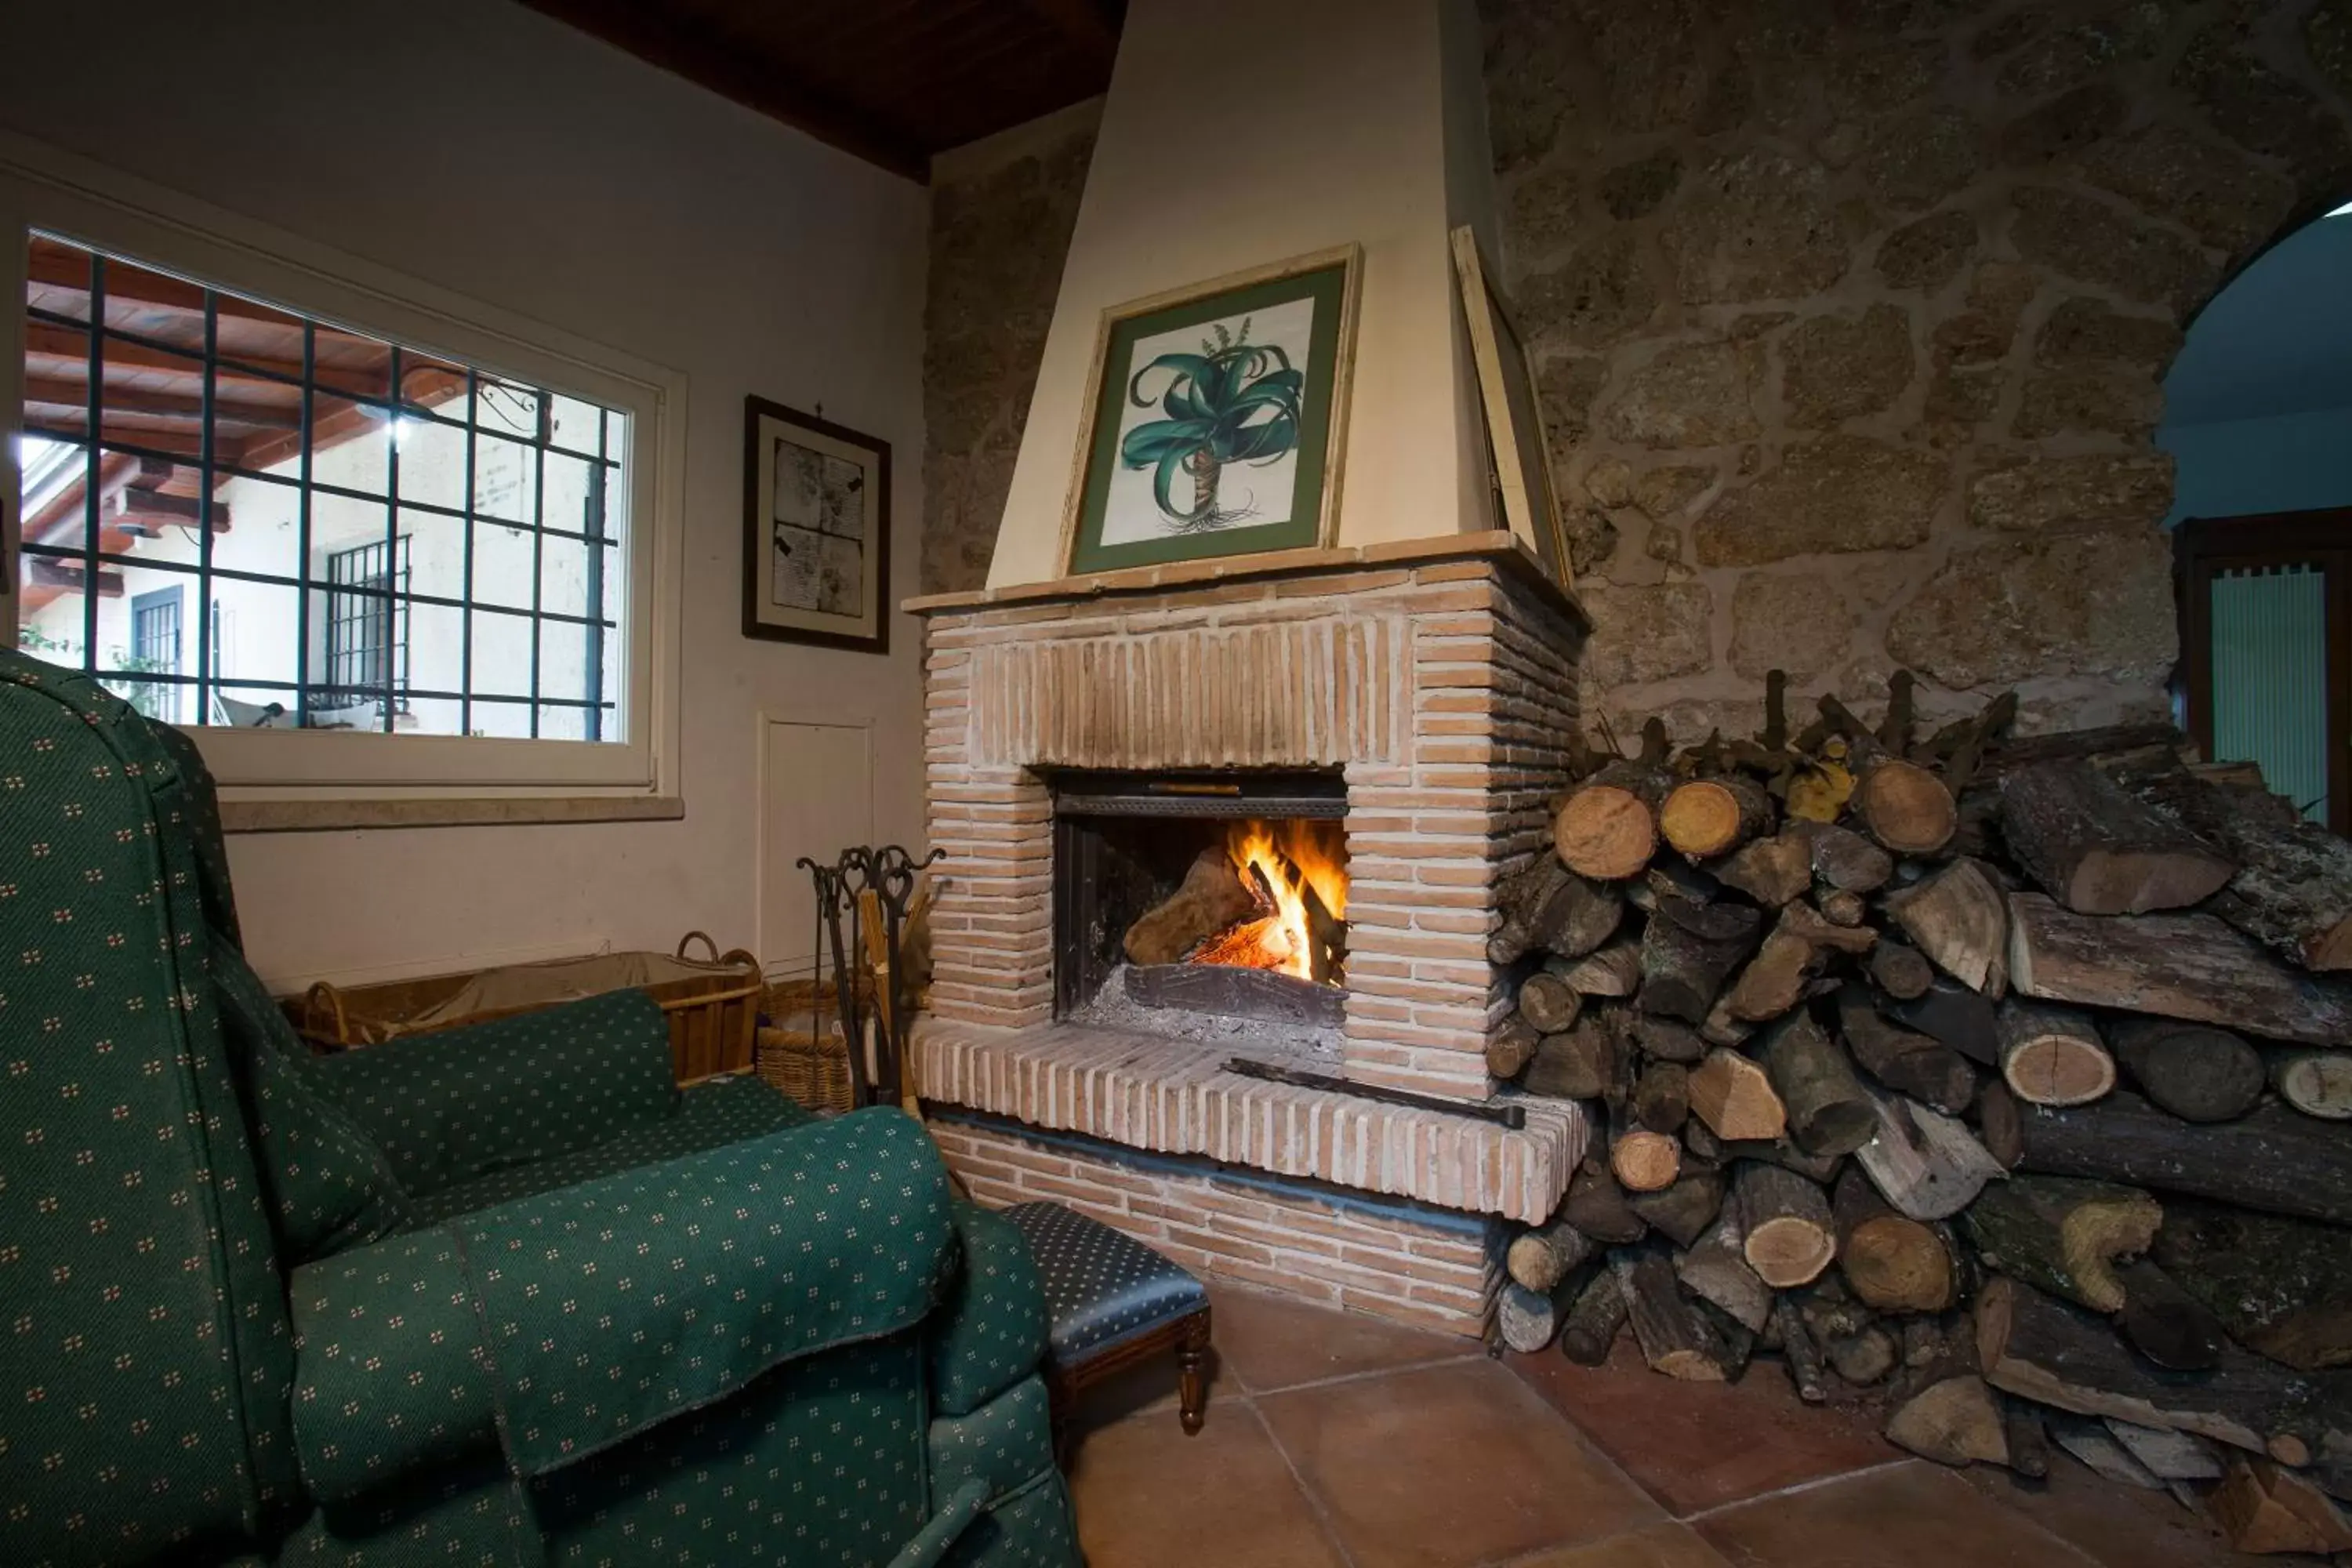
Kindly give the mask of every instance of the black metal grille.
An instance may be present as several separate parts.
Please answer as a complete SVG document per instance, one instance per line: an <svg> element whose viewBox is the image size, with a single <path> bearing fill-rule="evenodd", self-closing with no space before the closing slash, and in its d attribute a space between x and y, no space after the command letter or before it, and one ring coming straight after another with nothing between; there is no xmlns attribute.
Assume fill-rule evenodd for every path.
<svg viewBox="0 0 2352 1568"><path fill-rule="evenodd" d="M334 552L328 557L327 678L331 691L347 696L352 705L383 700L386 692L395 711L404 706L408 679L408 535L389 542L378 542Z"/></svg>
<svg viewBox="0 0 2352 1568"><path fill-rule="evenodd" d="M56 542L27 528L19 545L26 586L82 594L78 648L57 637L26 637L26 645L126 688L171 694L170 710L197 721L223 721L213 701L180 702L177 689L272 701L306 725L316 710L373 704L384 731L408 705L426 699L455 705L458 732L473 734L485 710L520 710L532 737L558 714L589 740L615 739L604 660L627 584L621 551L629 416L115 258L47 235L34 236L36 298L67 268L71 309L27 305L26 434L76 447L79 541ZM136 669L101 637L100 600L121 593L125 569L184 576L195 591L194 668ZM224 670L218 591L224 584L288 589L292 680ZM215 559L220 484L234 478L271 485L298 518L285 570L248 570ZM464 451L462 492L435 500L402 491L401 432L442 432ZM457 679L425 686L411 681L410 627L415 611L454 611ZM478 454L492 438L518 455L531 492L520 512L496 510L478 491ZM424 522L463 532L463 564L435 592L416 585L408 545ZM353 438L385 443L382 493L320 474L315 458ZM322 506L381 509L383 537L362 546L315 553ZM526 538L530 581L491 582L476 558L475 533L486 525ZM584 465L586 499L580 517L550 517L546 479L551 459ZM543 576L550 549L579 550L584 581L576 607L548 604ZM541 667L551 628L578 637L583 672L578 688L555 691ZM284 439L265 463L234 433L270 397ZM530 649L488 668L475 629L503 616ZM194 534L194 562L138 552L142 540L173 526ZM127 493L163 524L126 531L116 519ZM255 353L249 342L257 323L287 336L282 354ZM75 378L73 406L56 400L62 363ZM577 431L557 429L559 402L580 413ZM188 386L177 395L153 389L157 371ZM248 616L239 628L249 665L257 623ZM159 279L184 297L174 305L157 303ZM381 358L354 371L354 345ZM124 465L163 480L133 479L123 489Z"/></svg>

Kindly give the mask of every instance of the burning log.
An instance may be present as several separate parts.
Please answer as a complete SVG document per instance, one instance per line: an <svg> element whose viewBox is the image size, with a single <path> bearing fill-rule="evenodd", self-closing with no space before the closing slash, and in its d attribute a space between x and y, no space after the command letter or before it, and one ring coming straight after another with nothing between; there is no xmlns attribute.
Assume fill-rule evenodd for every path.
<svg viewBox="0 0 2352 1568"><path fill-rule="evenodd" d="M1231 859L1222 848L1213 847L1200 851L1177 892L1136 921L1124 935L1123 948L1129 961L1138 965L1176 964L1206 940L1260 912L1258 900L1239 876Z"/></svg>

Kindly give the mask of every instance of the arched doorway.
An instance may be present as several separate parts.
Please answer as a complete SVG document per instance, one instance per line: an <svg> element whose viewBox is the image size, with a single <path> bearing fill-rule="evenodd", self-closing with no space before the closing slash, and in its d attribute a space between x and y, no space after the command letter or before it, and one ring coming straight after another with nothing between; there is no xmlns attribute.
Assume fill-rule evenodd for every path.
<svg viewBox="0 0 2352 1568"><path fill-rule="evenodd" d="M2167 415L2157 439L2177 461L2173 525L2181 577L2181 719L2210 758L2260 763L2268 786L2339 833L2352 832L2352 203L2293 232L2246 268L2200 311L2165 380Z"/></svg>

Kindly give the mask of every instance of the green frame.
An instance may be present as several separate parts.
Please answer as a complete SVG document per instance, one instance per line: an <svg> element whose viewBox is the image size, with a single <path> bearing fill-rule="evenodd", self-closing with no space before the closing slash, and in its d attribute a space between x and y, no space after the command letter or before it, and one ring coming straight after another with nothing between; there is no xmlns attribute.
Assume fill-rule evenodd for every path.
<svg viewBox="0 0 2352 1568"><path fill-rule="evenodd" d="M1066 570L1072 574L1328 544L1336 522L1361 252L1350 245L1113 308L1104 312L1080 426L1081 437L1065 519ZM1284 522L1211 530L1115 544L1101 542L1111 483L1119 464L1120 427L1134 375L1136 345L1143 339L1298 300L1310 299L1317 305L1304 369L1290 516Z"/></svg>

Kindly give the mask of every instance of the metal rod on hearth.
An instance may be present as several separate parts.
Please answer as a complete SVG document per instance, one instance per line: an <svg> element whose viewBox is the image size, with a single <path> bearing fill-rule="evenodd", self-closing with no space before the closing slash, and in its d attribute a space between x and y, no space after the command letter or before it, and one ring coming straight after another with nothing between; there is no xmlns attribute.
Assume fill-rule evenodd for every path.
<svg viewBox="0 0 2352 1568"><path fill-rule="evenodd" d="M1242 1058L1234 1058L1225 1062L1223 1071L1291 1087L1340 1093L1389 1104L1469 1117L1498 1124L1516 1131L1525 1127L1526 1113L1523 1105L1486 1102L1463 1102L1410 1091L1386 1089L1326 1074L1285 1068Z"/></svg>

